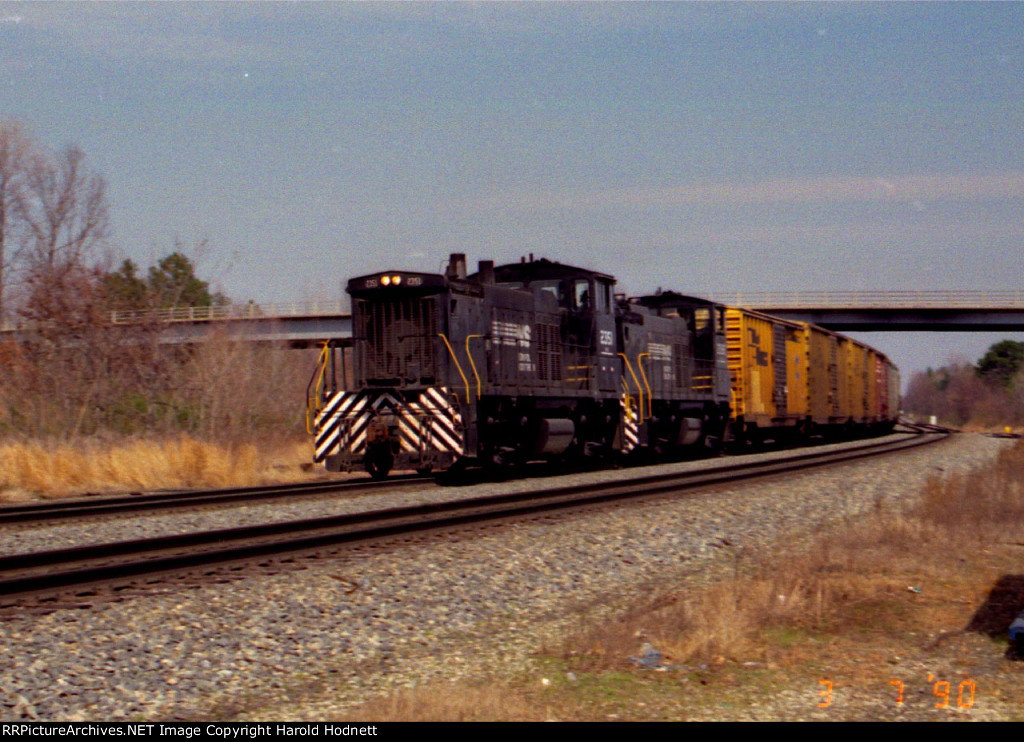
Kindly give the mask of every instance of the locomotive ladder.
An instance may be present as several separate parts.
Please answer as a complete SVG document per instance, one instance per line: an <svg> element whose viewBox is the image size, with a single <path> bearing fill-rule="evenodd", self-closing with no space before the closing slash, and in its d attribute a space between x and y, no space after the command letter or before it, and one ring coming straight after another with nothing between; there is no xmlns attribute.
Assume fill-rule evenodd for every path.
<svg viewBox="0 0 1024 742"><path fill-rule="evenodd" d="M742 316L737 312L726 311L727 366L731 376L732 400L733 415L738 416L745 413L745 395L744 380L742 376L743 362L742 329Z"/></svg>

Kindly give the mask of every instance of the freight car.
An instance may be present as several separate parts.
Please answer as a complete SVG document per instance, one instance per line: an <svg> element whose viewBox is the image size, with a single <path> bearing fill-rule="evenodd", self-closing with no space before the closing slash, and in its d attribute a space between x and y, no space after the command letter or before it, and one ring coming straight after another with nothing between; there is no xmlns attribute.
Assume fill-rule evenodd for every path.
<svg viewBox="0 0 1024 742"><path fill-rule="evenodd" d="M730 308L726 312L726 340L732 391L732 438L752 443L764 439L787 440L815 434L843 437L859 432L880 433L891 430L898 413L899 378L897 369L882 353L854 340L811 324L784 320L751 310Z"/></svg>
<svg viewBox="0 0 1024 742"><path fill-rule="evenodd" d="M467 275L465 255L455 254L443 275L391 270L351 279L347 288L353 302L351 354L326 344L307 392L307 419L315 444L314 459L333 471L365 470L380 479L394 469L434 470L469 464L508 466L536 459L587 460L645 453L662 457L717 450L730 439L749 441L805 435L815 431L884 430L895 422L897 381L893 365L879 352L822 329L671 292L630 299L615 294L613 276L541 259L500 266L482 260L476 273Z"/></svg>

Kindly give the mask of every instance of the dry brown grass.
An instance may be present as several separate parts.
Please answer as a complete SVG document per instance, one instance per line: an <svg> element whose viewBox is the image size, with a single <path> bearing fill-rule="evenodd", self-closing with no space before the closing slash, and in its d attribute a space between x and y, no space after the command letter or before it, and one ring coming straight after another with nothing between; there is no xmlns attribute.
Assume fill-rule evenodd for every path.
<svg viewBox="0 0 1024 742"><path fill-rule="evenodd" d="M91 492L179 488L243 486L299 478L301 464L310 460L309 444L305 440L257 445L245 444L223 446L200 441L186 435L162 440L138 440L107 444L94 442L42 444L38 443L16 443L0 444L0 499L9 501L39 496L48 498Z"/></svg>
<svg viewBox="0 0 1024 742"><path fill-rule="evenodd" d="M808 714L818 710L819 677L835 677L844 689L863 688L866 697L887 699L893 674L926 690L916 701L926 713L935 713L928 672L950 681L973 676L987 695L978 707L1018 695L1021 675L1015 663L997 664L1005 649L1005 622L998 625L1002 645L963 632L1001 577L1020 573L1020 547L1024 542L1024 443L1008 451L992 466L963 477L930 480L918 505L901 512L878 511L861 523L849 524L801 549L741 556L730 566L727 577L698 588L676 583L615 617L584 618L561 646L545 653L545 675L558 679L570 670L579 677L539 690L534 681L477 686L436 684L375 699L351 713L348 720L403 721L462 720L561 720L731 718L729 708L742 709L791 688L806 688ZM658 673L636 669L629 661L646 641L656 646L668 665L686 665L687 671ZM802 714L789 699L779 707L779 718ZM851 707L835 718L870 718Z"/></svg>
<svg viewBox="0 0 1024 742"><path fill-rule="evenodd" d="M1022 543L1024 535L1024 444L1005 452L994 466L962 476L930 480L919 505L904 513L879 512L864 522L849 526L798 551L748 559L736 565L736 575L697 591L665 590L651 600L611 620L585 623L578 632L567 638L563 657L587 669L622 669L645 640L657 647L670 663L714 663L764 660L766 634L794 629L819 635L836 635L868 626L882 631L895 623L920 584L945 585L955 593L968 594L981 588L996 575L960 575L950 568L950 553L994 543ZM950 584L962 577L963 585Z"/></svg>
<svg viewBox="0 0 1024 742"><path fill-rule="evenodd" d="M1024 443L1019 443L1001 454L994 466L962 476L948 477L942 480L933 479L926 489L922 503L915 514L935 532L945 538L952 538L958 541L980 541L1009 538L1019 534L1024 520Z"/></svg>

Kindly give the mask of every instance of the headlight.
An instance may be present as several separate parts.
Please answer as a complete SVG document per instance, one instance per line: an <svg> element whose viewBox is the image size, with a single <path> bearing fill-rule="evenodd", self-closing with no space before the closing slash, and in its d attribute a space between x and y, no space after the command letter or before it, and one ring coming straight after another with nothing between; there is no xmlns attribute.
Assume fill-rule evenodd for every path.
<svg viewBox="0 0 1024 742"><path fill-rule="evenodd" d="M391 281L391 277L386 275L381 277L381 282L383 286L387 286L390 285Z"/></svg>
<svg viewBox="0 0 1024 742"><path fill-rule="evenodd" d="M394 285L398 285L401 284L402 278L400 275L396 275L391 278Z"/></svg>

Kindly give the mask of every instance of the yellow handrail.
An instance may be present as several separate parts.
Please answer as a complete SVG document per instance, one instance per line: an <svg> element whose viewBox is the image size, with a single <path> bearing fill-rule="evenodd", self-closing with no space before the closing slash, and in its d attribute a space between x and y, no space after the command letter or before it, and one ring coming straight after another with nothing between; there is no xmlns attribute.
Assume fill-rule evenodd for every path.
<svg viewBox="0 0 1024 742"><path fill-rule="evenodd" d="M643 423L643 390L635 373L628 359L625 354L620 352L616 355L621 356L624 361L627 369L632 377L638 389L639 401L639 408L638 423Z"/></svg>
<svg viewBox="0 0 1024 742"><path fill-rule="evenodd" d="M469 341L473 338L481 338L486 337L483 335L476 334L467 336L465 346L466 344L466 352L473 371L477 387L477 398L479 401L481 394L481 383L479 375L476 368L475 363L471 354L469 346Z"/></svg>
<svg viewBox="0 0 1024 742"><path fill-rule="evenodd" d="M313 419L320 410L319 401L321 397L320 390L323 389L324 378L326 373L329 349L329 342L325 341L318 360L318 365L320 370L316 383L311 389L312 394L307 393L306 427L308 435L314 435L313 424Z"/></svg>
<svg viewBox="0 0 1024 742"><path fill-rule="evenodd" d="M444 342L449 352L464 383L466 391L466 399L468 405L471 401L470 398L468 381L457 359L450 343L448 339L444 333L438 333L438 335Z"/></svg>
<svg viewBox="0 0 1024 742"><path fill-rule="evenodd" d="M649 418L653 416L652 397L651 389L642 364L641 359L646 356L650 356L649 352L639 353L637 358L638 366L644 381L644 384L647 390L648 396L648 416Z"/></svg>
<svg viewBox="0 0 1024 742"><path fill-rule="evenodd" d="M623 397L625 412L627 418L635 417L635 414L633 410L633 403L632 396L629 390L628 384L625 378L623 376L621 380L624 390L624 397Z"/></svg>

